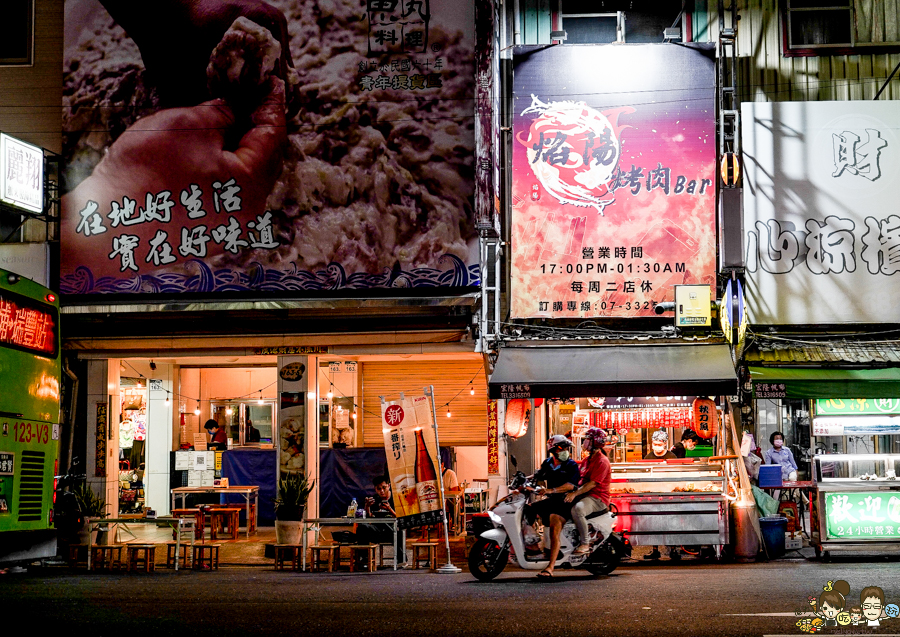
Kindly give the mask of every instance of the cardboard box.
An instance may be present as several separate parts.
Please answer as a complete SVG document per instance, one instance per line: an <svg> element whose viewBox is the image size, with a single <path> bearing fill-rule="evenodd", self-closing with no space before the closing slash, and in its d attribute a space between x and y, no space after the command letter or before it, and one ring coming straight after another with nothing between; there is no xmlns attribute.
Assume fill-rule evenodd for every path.
<svg viewBox="0 0 900 637"><path fill-rule="evenodd" d="M798 536L793 538L789 537L785 537L785 550L797 550L802 548L802 538Z"/></svg>
<svg viewBox="0 0 900 637"><path fill-rule="evenodd" d="M779 465L761 465L759 468L759 476L758 481L760 487L781 487L783 483L782 480L782 467Z"/></svg>

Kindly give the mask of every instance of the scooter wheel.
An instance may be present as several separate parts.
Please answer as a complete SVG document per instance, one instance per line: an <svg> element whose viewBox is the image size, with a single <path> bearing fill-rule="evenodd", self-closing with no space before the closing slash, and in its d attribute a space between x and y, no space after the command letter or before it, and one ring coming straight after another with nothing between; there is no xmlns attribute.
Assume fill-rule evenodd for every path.
<svg viewBox="0 0 900 637"><path fill-rule="evenodd" d="M472 547L468 556L468 564L470 572L480 581L490 581L503 571L508 562L509 552L507 545L500 546L497 542L483 538L479 538Z"/></svg>
<svg viewBox="0 0 900 637"><path fill-rule="evenodd" d="M588 559L582 566L593 575L607 575L613 572L619 564L621 559L617 552L610 545L608 541L593 552Z"/></svg>

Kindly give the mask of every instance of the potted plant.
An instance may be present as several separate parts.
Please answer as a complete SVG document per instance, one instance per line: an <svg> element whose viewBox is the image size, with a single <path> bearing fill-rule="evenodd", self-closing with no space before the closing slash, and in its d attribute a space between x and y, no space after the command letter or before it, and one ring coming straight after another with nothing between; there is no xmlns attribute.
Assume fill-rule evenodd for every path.
<svg viewBox="0 0 900 637"><path fill-rule="evenodd" d="M300 544L301 523L309 495L314 487L315 481L310 482L305 474L291 473L284 473L279 480L278 492L275 502L275 512L276 544Z"/></svg>
<svg viewBox="0 0 900 637"><path fill-rule="evenodd" d="M91 529L91 521L104 518L107 516L105 500L93 492L86 482L78 485L73 490L76 500L85 520L84 525L79 533L79 542L85 544L96 544L99 528L95 529Z"/></svg>

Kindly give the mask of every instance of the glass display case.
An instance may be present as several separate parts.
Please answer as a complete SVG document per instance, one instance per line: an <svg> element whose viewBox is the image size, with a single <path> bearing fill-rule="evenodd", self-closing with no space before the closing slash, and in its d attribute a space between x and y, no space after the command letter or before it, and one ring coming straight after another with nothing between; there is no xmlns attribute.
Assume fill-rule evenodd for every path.
<svg viewBox="0 0 900 637"><path fill-rule="evenodd" d="M900 481L896 478L900 466L900 454L820 454L813 457L813 472L817 484L818 526L818 542L815 546L817 554L824 550L827 558L829 550L871 550L881 548L900 549Z"/></svg>
<svg viewBox="0 0 900 637"><path fill-rule="evenodd" d="M625 534L633 545L656 546L712 545L719 554L728 541L728 512L725 494L727 480L724 466L716 463L698 461L673 463L661 462L616 463L612 465L611 500L618 512L617 530Z"/></svg>

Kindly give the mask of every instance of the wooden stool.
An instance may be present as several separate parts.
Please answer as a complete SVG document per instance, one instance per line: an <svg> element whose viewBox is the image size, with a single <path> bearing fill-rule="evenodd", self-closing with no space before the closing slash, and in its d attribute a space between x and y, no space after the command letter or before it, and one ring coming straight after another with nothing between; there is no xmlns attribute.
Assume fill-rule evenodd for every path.
<svg viewBox="0 0 900 637"><path fill-rule="evenodd" d="M292 571L298 568L298 556L302 548L302 544L275 544L275 570L285 570L286 563L289 558Z"/></svg>
<svg viewBox="0 0 900 637"><path fill-rule="evenodd" d="M69 544L69 555L68 560L70 568L76 568L82 564L86 569L87 565L87 557L90 547L86 544ZM82 555L84 556L83 560L78 558Z"/></svg>
<svg viewBox="0 0 900 637"><path fill-rule="evenodd" d="M426 561L431 569L436 569L436 557L438 542L409 542L408 546L413 548L412 559L413 568L418 569L421 561Z"/></svg>
<svg viewBox="0 0 900 637"><path fill-rule="evenodd" d="M338 545L330 544L316 545L310 546L310 572L321 571L324 565L326 572L333 572L335 559L335 550L339 549Z"/></svg>
<svg viewBox="0 0 900 637"><path fill-rule="evenodd" d="M175 551L177 546L177 542L167 542L167 549L166 568L175 568ZM182 542L180 549L180 559L182 568L187 568L189 545Z"/></svg>
<svg viewBox="0 0 900 637"><path fill-rule="evenodd" d="M250 518L247 522L248 529L250 534L256 533L256 503L252 501L249 505L249 512ZM214 509L231 508L239 508L239 513L246 513L246 506L235 503L229 504L213 504L208 506Z"/></svg>
<svg viewBox="0 0 900 637"><path fill-rule="evenodd" d="M219 532L224 533L224 529L226 524L232 540L238 539L238 524L240 508L228 507L221 507L219 508L212 508L209 510L210 522L210 536L212 540L216 540Z"/></svg>
<svg viewBox="0 0 900 637"><path fill-rule="evenodd" d="M370 573L375 571L375 555L378 544L359 544L357 545L346 545L350 550L350 570L355 572L357 557L363 557L363 551L366 562L367 569Z"/></svg>
<svg viewBox="0 0 900 637"><path fill-rule="evenodd" d="M124 545L91 545L92 554L91 559L91 565L93 570L110 570L121 567L121 552Z"/></svg>
<svg viewBox="0 0 900 637"><path fill-rule="evenodd" d="M385 550L389 547L394 549L392 541L391 543L379 543L379 567L385 567ZM394 564L399 564L403 562L398 562L398 557L401 552L399 546L393 557ZM405 555L404 558L405 561Z"/></svg>
<svg viewBox="0 0 900 637"><path fill-rule="evenodd" d="M155 545L151 544L126 544L126 555L127 567L129 571L143 570L145 572L151 572L155 570Z"/></svg>
<svg viewBox="0 0 900 637"><path fill-rule="evenodd" d="M195 544L193 548L192 565L194 570L200 570L204 569L211 570L217 570L219 563L219 549L221 545L217 544Z"/></svg>
<svg viewBox="0 0 900 637"><path fill-rule="evenodd" d="M172 509L172 516L176 518L183 517L194 517L195 521L195 539L200 540L203 538L205 528L204 523L205 518L202 511L197 508L192 509ZM178 530L173 530L173 539L175 534Z"/></svg>

